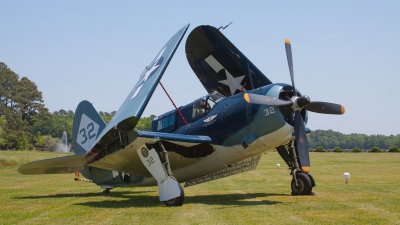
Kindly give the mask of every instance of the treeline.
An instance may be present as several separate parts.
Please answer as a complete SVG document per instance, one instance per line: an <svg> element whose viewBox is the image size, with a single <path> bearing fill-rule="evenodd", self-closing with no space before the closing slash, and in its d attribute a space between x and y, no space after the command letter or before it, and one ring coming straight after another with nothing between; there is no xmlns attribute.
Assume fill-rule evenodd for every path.
<svg viewBox="0 0 400 225"><path fill-rule="evenodd" d="M357 147L363 150L369 150L374 147L378 147L382 149L388 149L393 146L400 147L400 134L387 136L383 135L376 135L354 134L344 134L330 130L315 130L310 133L308 137L309 144L310 148L315 149L319 146L322 146L326 149L333 149L337 147L344 149L352 149Z"/></svg>
<svg viewBox="0 0 400 225"><path fill-rule="evenodd" d="M9 69L5 63L0 62L0 149L35 149L55 150L59 144L61 136L66 132L68 139L68 143L72 143L72 129L74 113L71 109L67 111L63 109L50 113L46 107L43 100L42 93L38 89L35 83L25 77L20 78L18 74ZM140 119L137 126L144 130L151 130L151 117ZM99 113L107 123L109 122L116 111L110 113L100 111Z"/></svg>

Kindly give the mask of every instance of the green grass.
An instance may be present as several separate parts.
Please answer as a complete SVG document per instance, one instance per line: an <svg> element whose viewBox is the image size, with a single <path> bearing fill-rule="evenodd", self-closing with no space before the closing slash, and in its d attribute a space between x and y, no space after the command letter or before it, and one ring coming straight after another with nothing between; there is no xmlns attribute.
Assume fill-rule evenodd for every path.
<svg viewBox="0 0 400 225"><path fill-rule="evenodd" d="M400 224L400 177L397 173L400 163L400 153L311 153L312 172L317 184L314 190L317 196L290 196L290 172L284 168L276 169L276 163L285 164L277 153L268 153L263 155L256 170L222 179L190 187L185 189L185 204L181 207L166 207L159 201L156 187L131 188L119 188L112 190L110 196L103 196L100 188L91 183L75 182L73 174L59 175L36 175L32 176L20 175L17 171L19 163L45 158L60 156L68 153L47 153L23 151L0 151L0 158L4 161L17 161L16 165L2 166L0 170L1 183L0 188L0 224L180 224ZM352 175L346 186L343 176L344 171Z"/></svg>

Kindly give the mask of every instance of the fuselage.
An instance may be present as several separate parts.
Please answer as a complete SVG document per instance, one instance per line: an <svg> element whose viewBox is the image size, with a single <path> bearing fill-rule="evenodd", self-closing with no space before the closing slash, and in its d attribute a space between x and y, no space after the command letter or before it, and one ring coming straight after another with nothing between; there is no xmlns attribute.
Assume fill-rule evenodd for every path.
<svg viewBox="0 0 400 225"><path fill-rule="evenodd" d="M178 108L187 122L187 126L176 110L170 111L154 118L152 125L153 132L207 136L213 139L213 144L187 144L183 146L175 143L163 142L169 154L169 161L174 176L180 183L211 174L229 167L233 164L266 151L273 151L277 147L286 144L293 139L292 113L289 108L284 108L247 103L244 99L243 92L229 97L225 97L218 93L211 93L188 104ZM147 186L158 185L153 177L149 176L147 170L140 161L136 151L141 145L146 144L146 139L141 139L142 141L127 145L123 150L108 156L106 161L100 160L95 167L102 168L93 170L107 169L107 161L119 166L117 171L131 174L131 182L125 182L120 179L106 178L100 183L101 176L93 181L100 185L109 185L114 187L123 186ZM246 92L278 98L285 99L291 98L292 86L285 84L272 84ZM302 113L304 121L308 121L305 109ZM89 179L94 179L93 175L87 174Z"/></svg>
<svg viewBox="0 0 400 225"><path fill-rule="evenodd" d="M188 125L185 125L184 121L179 115L176 109L154 118L152 127L154 132L167 132L179 134L196 135L203 135L208 136L215 140L214 151L205 157L203 157L197 162L185 168L176 168L174 175L180 181L184 181L211 173L242 160L267 151L273 151L278 146L286 144L292 139L293 128L290 117L293 113L281 112L287 110L276 107L252 104L247 103L243 98L244 92L228 97L223 97L217 93L211 93L188 104L179 108ZM292 86L285 84L273 84L247 92L264 95L276 98L285 98L285 95L292 93ZM216 94L221 97L215 102L208 102ZM202 100L208 104L203 105L204 108L198 109ZM306 112L304 111L303 116L306 122ZM171 162L171 166L174 167L174 162ZM215 163L215 167L210 165Z"/></svg>

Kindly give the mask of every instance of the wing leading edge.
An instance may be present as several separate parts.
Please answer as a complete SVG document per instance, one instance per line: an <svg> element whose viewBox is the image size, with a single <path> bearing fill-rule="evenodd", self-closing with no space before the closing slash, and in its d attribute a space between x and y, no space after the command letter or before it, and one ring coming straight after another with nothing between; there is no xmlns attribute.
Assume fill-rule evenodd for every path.
<svg viewBox="0 0 400 225"><path fill-rule="evenodd" d="M214 91L218 91L226 96L230 96L238 93L242 91L258 88L272 83L260 70L215 27L203 25L195 28L189 35L187 39L185 49L188 61L191 67L203 85L206 90L210 93ZM249 68L251 72L251 76L249 76Z"/></svg>
<svg viewBox="0 0 400 225"><path fill-rule="evenodd" d="M213 139L207 136L193 135L174 134L170 133L149 132L147 131L138 131L138 137L145 138L164 140L174 142L180 142L196 144L204 143L211 144L217 144ZM180 145L184 145L186 144L182 144Z"/></svg>

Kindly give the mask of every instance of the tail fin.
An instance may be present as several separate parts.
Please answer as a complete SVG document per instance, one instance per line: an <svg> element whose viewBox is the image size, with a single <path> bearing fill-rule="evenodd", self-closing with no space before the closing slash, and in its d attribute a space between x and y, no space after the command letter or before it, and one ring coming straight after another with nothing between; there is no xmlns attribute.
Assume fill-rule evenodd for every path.
<svg viewBox="0 0 400 225"><path fill-rule="evenodd" d="M85 154L93 147L96 142L97 137L102 131L106 127L106 123L104 121L89 101L81 101L77 107L74 118L73 127L73 146L75 154Z"/></svg>

